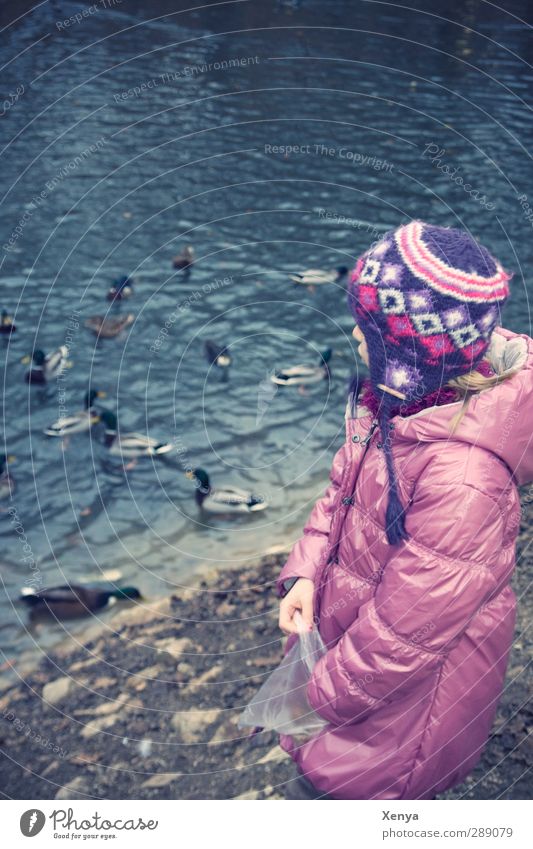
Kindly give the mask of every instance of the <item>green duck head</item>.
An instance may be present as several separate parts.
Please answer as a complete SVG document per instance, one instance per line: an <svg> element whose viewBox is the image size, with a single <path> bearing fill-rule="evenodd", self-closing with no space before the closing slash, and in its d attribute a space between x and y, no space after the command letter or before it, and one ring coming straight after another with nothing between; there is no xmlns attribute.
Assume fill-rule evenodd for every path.
<svg viewBox="0 0 533 849"><path fill-rule="evenodd" d="M131 599L141 599L143 598L140 592L137 588L133 587L125 587L121 588L118 588L110 592L111 596L118 599L124 598Z"/></svg>
<svg viewBox="0 0 533 849"><path fill-rule="evenodd" d="M208 474L202 469L197 469L187 472L186 476L190 479L194 480L197 487L207 493L210 489L210 483Z"/></svg>
<svg viewBox="0 0 533 849"><path fill-rule="evenodd" d="M36 366L42 366L45 362L46 358L45 353L39 349L34 351L32 358L33 362Z"/></svg>
<svg viewBox="0 0 533 849"><path fill-rule="evenodd" d="M0 474L3 473L7 464L14 463L16 459L13 455L0 454Z"/></svg>
<svg viewBox="0 0 533 849"><path fill-rule="evenodd" d="M329 362L333 353L331 348L329 348L324 350L321 354L320 366L321 365L327 365Z"/></svg>
<svg viewBox="0 0 533 849"><path fill-rule="evenodd" d="M110 411L106 410L101 413L100 420L105 426L107 432L112 432L116 433L118 425L116 415Z"/></svg>

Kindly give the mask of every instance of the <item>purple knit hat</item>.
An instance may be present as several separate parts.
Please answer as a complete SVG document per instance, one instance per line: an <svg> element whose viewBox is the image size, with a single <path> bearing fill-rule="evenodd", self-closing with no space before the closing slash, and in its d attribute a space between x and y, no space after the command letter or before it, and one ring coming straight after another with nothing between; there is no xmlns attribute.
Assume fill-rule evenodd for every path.
<svg viewBox="0 0 533 849"><path fill-rule="evenodd" d="M408 538L404 523L404 509L399 499L391 447L391 409L401 401L410 402L437 389L451 379L474 369L486 353L492 332L499 321L501 307L509 294L508 282L512 277L489 252L463 230L434 226L415 220L390 232L360 257L352 274L348 288L349 306L367 342L370 375L373 391L380 399L379 420L389 477L389 500L386 517L388 541L391 545Z"/></svg>

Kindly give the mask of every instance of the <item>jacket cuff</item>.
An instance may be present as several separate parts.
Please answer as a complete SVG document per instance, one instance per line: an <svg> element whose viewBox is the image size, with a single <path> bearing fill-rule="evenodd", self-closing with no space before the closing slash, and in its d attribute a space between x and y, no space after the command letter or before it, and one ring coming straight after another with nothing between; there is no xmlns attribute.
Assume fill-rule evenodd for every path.
<svg viewBox="0 0 533 849"><path fill-rule="evenodd" d="M300 579L297 575L296 577L292 577L285 580L281 582L280 586L281 588L280 595L283 597L291 590L295 583Z"/></svg>
<svg viewBox="0 0 533 849"><path fill-rule="evenodd" d="M297 567L291 567L290 564L287 564L282 570L276 582L276 586L279 597L283 598L296 582L300 578L305 578L313 580L317 569L313 566L305 569L301 564Z"/></svg>
<svg viewBox="0 0 533 849"><path fill-rule="evenodd" d="M305 578L313 581L317 570L316 564L321 552L318 553L317 559L304 558L300 555L302 539L295 546L286 563L282 569L276 582L278 594L282 598L287 592L284 587L284 583L290 579L297 578Z"/></svg>

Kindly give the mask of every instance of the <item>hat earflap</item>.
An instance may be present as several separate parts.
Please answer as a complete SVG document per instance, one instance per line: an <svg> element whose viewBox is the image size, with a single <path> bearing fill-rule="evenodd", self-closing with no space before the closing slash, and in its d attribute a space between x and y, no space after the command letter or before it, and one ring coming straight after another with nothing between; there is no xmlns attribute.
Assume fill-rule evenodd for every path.
<svg viewBox="0 0 533 849"><path fill-rule="evenodd" d="M399 494L391 444L391 409L398 401L390 394L383 392L378 415L383 447L387 468L389 484L388 502L386 510L386 534L389 544L394 545L410 538L405 527L405 509L401 502Z"/></svg>

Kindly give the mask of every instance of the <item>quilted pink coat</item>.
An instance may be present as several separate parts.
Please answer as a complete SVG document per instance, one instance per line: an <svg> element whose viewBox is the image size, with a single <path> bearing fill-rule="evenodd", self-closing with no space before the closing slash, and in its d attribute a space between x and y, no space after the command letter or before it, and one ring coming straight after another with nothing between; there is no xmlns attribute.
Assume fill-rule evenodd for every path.
<svg viewBox="0 0 533 849"><path fill-rule="evenodd" d="M315 583L315 619L328 650L316 665L307 690L310 706L330 723L325 730L301 745L284 734L279 742L318 790L338 799L428 799L462 781L476 763L489 734L502 688L514 632L516 598L509 584L515 564L515 541L521 517L517 485L533 481L533 340L498 327L493 336L489 356L499 371L520 367L520 372L503 383L475 395L454 437L449 432L450 421L461 402L428 408L407 418L394 417L393 450L402 502L409 505L406 524L411 539L391 548L383 535L388 483L385 460L371 414L362 407L346 419L346 441L333 460L330 486L315 506L279 577L278 594L285 594L284 582L291 577L307 577Z"/></svg>

